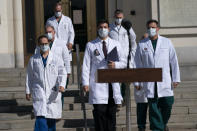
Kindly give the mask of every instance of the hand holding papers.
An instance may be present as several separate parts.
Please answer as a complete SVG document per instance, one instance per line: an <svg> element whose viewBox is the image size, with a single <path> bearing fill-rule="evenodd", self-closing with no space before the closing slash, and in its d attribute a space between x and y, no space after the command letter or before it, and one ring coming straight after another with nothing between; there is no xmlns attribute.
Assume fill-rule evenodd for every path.
<svg viewBox="0 0 197 131"><path fill-rule="evenodd" d="M115 47L111 50L112 51L108 53L107 56L106 61L110 62L111 61L112 62L119 61L119 55L118 57L117 47Z"/></svg>
<svg viewBox="0 0 197 131"><path fill-rule="evenodd" d="M117 51L117 47L114 47L111 51L111 52L107 54L106 61L108 61L108 68L111 69L115 68L115 63L113 62L118 61L119 61L118 52Z"/></svg>

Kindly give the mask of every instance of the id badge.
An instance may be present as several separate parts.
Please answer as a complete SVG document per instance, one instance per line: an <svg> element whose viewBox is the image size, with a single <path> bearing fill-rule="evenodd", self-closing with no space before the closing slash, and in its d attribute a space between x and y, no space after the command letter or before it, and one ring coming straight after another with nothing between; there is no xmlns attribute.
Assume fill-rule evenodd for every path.
<svg viewBox="0 0 197 131"><path fill-rule="evenodd" d="M97 56L101 55L100 54L98 50L96 48L94 51L94 55Z"/></svg>

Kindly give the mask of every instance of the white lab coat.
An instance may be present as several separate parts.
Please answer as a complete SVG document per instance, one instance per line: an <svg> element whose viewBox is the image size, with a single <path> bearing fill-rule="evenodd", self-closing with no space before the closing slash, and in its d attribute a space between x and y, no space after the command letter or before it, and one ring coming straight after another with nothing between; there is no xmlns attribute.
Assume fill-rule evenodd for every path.
<svg viewBox="0 0 197 131"><path fill-rule="evenodd" d="M125 57L127 58L129 49L129 41L127 31L125 28L119 25L117 25L114 23L112 24L110 24L110 32L109 34L110 38L111 38L120 42L121 46L125 53ZM130 30L129 29L130 34L131 46L131 57L133 61L133 57L135 53L137 45L136 42L136 35L133 29L132 30L132 26Z"/></svg>
<svg viewBox="0 0 197 131"><path fill-rule="evenodd" d="M97 39L87 43L83 61L82 74L82 83L84 87L85 85L89 86L89 103L92 104L107 104L108 102L108 83L97 83L96 80L96 75L97 69L106 69L108 68L107 64L107 60L106 62L105 59L102 48L102 40L99 38L97 38ZM115 62L115 68L125 68L126 64L126 61L123 56L123 52L122 50L119 42L111 39L111 38L108 37L105 41L106 41L107 44L106 44L108 52L108 53L115 47L117 47L117 49L119 57L119 61L117 62ZM120 86L119 83L112 83L113 91L113 97L115 101L116 104L121 104L122 98L120 90ZM99 55L96 55L96 51L97 53Z"/></svg>
<svg viewBox="0 0 197 131"><path fill-rule="evenodd" d="M66 70L68 74L71 74L71 69L70 62L69 53L68 49L64 43L64 41L59 39L56 37L55 38L53 44L51 48L51 52L52 51L54 55L56 55L62 59L64 63ZM35 50L35 54L40 53L40 49L38 45Z"/></svg>
<svg viewBox="0 0 197 131"><path fill-rule="evenodd" d="M129 40L128 36L127 31L124 27L116 25L115 23L114 23L110 25L110 31L109 35L111 38L116 40L119 41L125 53L125 56L127 60L129 48ZM133 68L134 66L134 58L137 46L136 41L136 35L134 31L131 26L131 29L129 30L130 34L131 46L131 57L129 65L130 68ZM136 90L134 87L134 92L135 100L138 104L140 102L144 103L147 102L147 98L143 96L145 96L144 90Z"/></svg>
<svg viewBox="0 0 197 131"><path fill-rule="evenodd" d="M26 84L26 94L30 94L32 95L33 103L33 107L35 116L44 116L47 118L59 119L62 115L62 111L61 94L58 89L59 85L65 87L67 74L62 60L55 55L52 54L52 52L49 52L48 59L47 57L46 67L44 67L41 55L39 53L35 54L30 58L27 69Z"/></svg>
<svg viewBox="0 0 197 131"><path fill-rule="evenodd" d="M151 42L151 40L149 38L142 40L139 44L136 51L135 60L136 68L162 68L162 82L157 82L157 89L158 97L163 97L172 96L174 95L173 92L172 82L180 82L180 73L178 61L176 53L174 48L173 45L169 39L161 36L158 36L157 44L155 53ZM154 98L154 82L143 82L143 86L146 91L146 96L149 98ZM137 81L135 84L136 86L140 84ZM172 77L171 79L170 69L172 72ZM143 75L147 75L149 74L145 74Z"/></svg>
<svg viewBox="0 0 197 131"><path fill-rule="evenodd" d="M47 20L46 25L49 25L54 27L56 34L57 38L63 40L64 40L66 45L69 43L75 44L74 43L74 39L75 35L73 25L71 19L69 17L62 15L60 22L58 23L55 16L52 17ZM72 55L71 51L69 51L70 57L70 61L72 61Z"/></svg>

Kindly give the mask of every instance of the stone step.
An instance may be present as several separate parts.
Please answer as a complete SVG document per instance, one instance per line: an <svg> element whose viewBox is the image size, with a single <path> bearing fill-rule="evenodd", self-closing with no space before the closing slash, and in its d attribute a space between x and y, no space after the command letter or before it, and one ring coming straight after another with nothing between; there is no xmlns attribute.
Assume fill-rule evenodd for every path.
<svg viewBox="0 0 197 131"><path fill-rule="evenodd" d="M190 112L189 112L187 107L182 107L184 108L173 108L172 113L171 122L182 122L186 121L191 122L197 122L197 114L194 112L192 112L193 109L193 111L196 109L194 108L190 110L192 111ZM32 112L18 112L16 113L0 113L0 121L4 121L19 120L30 119L34 118L34 116ZM62 116L63 119L83 119L83 111L63 111ZM117 119L125 119L126 115L126 112L125 107L118 112L117 113ZM92 110L86 110L86 116L88 119L92 119L93 118L92 114ZM131 114L132 118L136 118L136 109L134 108L131 109ZM136 121L136 120L137 119L133 120ZM182 119L179 119L180 118Z"/></svg>
<svg viewBox="0 0 197 131"><path fill-rule="evenodd" d="M25 99L25 91L11 91L9 92L0 92L0 100L6 100L21 99ZM63 95L65 97L65 101L70 102L80 101L81 98L79 96L79 91L77 90L68 90L64 92Z"/></svg>
<svg viewBox="0 0 197 131"><path fill-rule="evenodd" d="M6 87L15 86L25 86L25 80L13 80L11 81L0 81L0 87L5 87L8 86Z"/></svg>
<svg viewBox="0 0 197 131"><path fill-rule="evenodd" d="M1 106L0 111L0 115L1 117L1 113L16 113L20 114L25 112L30 114L33 110L33 108L30 104L30 106ZM173 114L197 114L197 110L196 112L197 106L184 107L183 105L183 107L179 107L173 106L172 113ZM64 111L66 115L68 111L69 112L73 112L73 113L77 111L81 112L82 114L82 108L81 104L75 104L74 106L70 104L65 104L63 108L63 112ZM121 115L125 115L126 109L126 107L124 106L122 107L121 107L119 112L116 114ZM88 104L86 104L86 111L92 111L93 109L92 105ZM131 113L132 115L136 115L136 108L134 107L131 108Z"/></svg>
<svg viewBox="0 0 197 131"><path fill-rule="evenodd" d="M186 106L184 107L196 106L197 104L197 103L196 99L175 99L175 102L173 106L176 107L181 107Z"/></svg>
<svg viewBox="0 0 197 131"><path fill-rule="evenodd" d="M25 86L7 86L3 87L4 86L0 87L0 92L16 92L14 91L20 92L24 92L25 90ZM69 90L73 91L71 90L75 91L79 91L77 84L69 84L67 89L65 90L67 91L71 91Z"/></svg>
<svg viewBox="0 0 197 131"><path fill-rule="evenodd" d="M80 103L82 100L85 100L85 102L88 102L88 96L87 96L83 99L79 95L79 91L77 90L67 90L67 91L63 93L64 98L64 102L67 103ZM21 99L25 99L25 94L24 90L23 92L18 91L2 92L4 91L0 92L0 100L6 100ZM192 91L188 93L183 92L179 92L175 91L174 95L175 99L197 99L197 92L193 91ZM131 97L131 99L134 100L134 97L132 92Z"/></svg>
<svg viewBox="0 0 197 131"><path fill-rule="evenodd" d="M0 69L0 87L4 86L5 87L14 86L18 85L16 86L22 86L20 85L24 86L25 85L26 69L22 68L18 69L20 68L15 68L11 69ZM76 66L74 66L74 81L72 82L77 83L77 73ZM69 80L71 84L72 81L72 74Z"/></svg>
<svg viewBox="0 0 197 131"><path fill-rule="evenodd" d="M173 90L176 92L183 92L181 91L186 92L197 92L197 84L191 84L187 85L185 84L181 84L176 88ZM15 85L11 86L6 86L0 85L0 92L16 92L14 91L20 92L18 91L24 92L25 88L25 86L19 86ZM68 87L69 88L65 90L78 90L78 85L76 84L69 84ZM133 92L133 85L131 85L131 92ZM8 82L7 84L9 84Z"/></svg>
<svg viewBox="0 0 197 131"><path fill-rule="evenodd" d="M10 77L15 76L25 76L26 72L26 69L22 68L4 68L6 69L1 68L0 71L0 77L8 77L12 76Z"/></svg>
<svg viewBox="0 0 197 131"><path fill-rule="evenodd" d="M55 131L85 131L85 128L59 128ZM197 131L197 129L171 129L170 127L170 131ZM0 130L3 131L32 131L33 129L34 128L30 129L26 129L12 130ZM118 127L117 126L116 131L126 131L126 127ZM132 131L138 131L137 127L132 127L132 129L131 127ZM94 128L88 128L88 130L86 131L95 131ZM146 129L146 131L150 131L152 130Z"/></svg>
<svg viewBox="0 0 197 131"><path fill-rule="evenodd" d="M0 130L13 130L26 129L33 128L35 120L15 120L11 121L6 121L0 122ZM84 120L82 119L65 119L57 122L57 128L71 128L69 129L76 128L80 128L84 127ZM174 123L170 121L168 124L169 128L172 129L197 129L197 122L178 122ZM125 128L125 119L117 119L117 127L121 128ZM93 119L87 119L88 127L92 128L94 127L94 123ZM132 122L131 126L135 128L138 126L136 124ZM147 128L149 128L149 124L147 122ZM120 120L121 122L123 124L120 124ZM134 120L133 118L132 116L132 120Z"/></svg>
<svg viewBox="0 0 197 131"><path fill-rule="evenodd" d="M24 99L20 99L6 100L0 100L0 106L21 106L32 105L32 101L27 101L27 100L23 98ZM175 106L197 106L197 100L192 98L193 99L188 99L184 98L186 99L175 99L174 107ZM71 97L71 100L70 100L67 98L69 97L65 98L65 100L64 104L68 104L72 105L72 103L74 107L75 104L81 104L80 102L82 101L78 99L77 101L76 99ZM134 99L131 99L131 105L132 107L136 107L134 103L135 103ZM86 101L87 104L85 105L89 104L87 102L87 98ZM74 100L74 104L73 102Z"/></svg>
<svg viewBox="0 0 197 131"><path fill-rule="evenodd" d="M22 112L26 111L27 112L32 110L32 103L31 101L27 101L24 99L18 99L16 100L0 100L0 112ZM178 107L186 107L190 110L189 111L194 113L196 111L192 108L195 107L197 107L197 103L196 99L175 99L175 104L174 102L173 108L178 109ZM81 110L82 108L82 107L81 103L64 103L63 109L66 110ZM91 105L87 103L85 105L87 110L88 110L92 109L92 105ZM136 107L136 105L134 101L131 101L131 107Z"/></svg>

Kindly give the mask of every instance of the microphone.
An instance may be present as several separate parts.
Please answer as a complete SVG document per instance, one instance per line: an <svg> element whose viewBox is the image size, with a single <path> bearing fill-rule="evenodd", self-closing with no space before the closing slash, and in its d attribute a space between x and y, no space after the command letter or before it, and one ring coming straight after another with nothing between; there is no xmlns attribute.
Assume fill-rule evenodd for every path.
<svg viewBox="0 0 197 131"><path fill-rule="evenodd" d="M127 19L123 19L121 23L121 24L127 31L127 33L129 37L128 36L129 46L129 50L127 58L127 68L129 68L129 65L131 57L131 47L132 49L131 44L130 32L131 26L132 28L132 23L128 20Z"/></svg>
<svg viewBox="0 0 197 131"><path fill-rule="evenodd" d="M132 24L129 20L125 19L123 19L121 23L122 27L123 26L128 32L132 26Z"/></svg>

